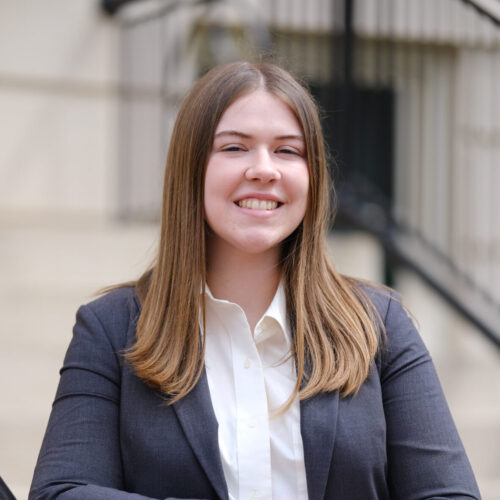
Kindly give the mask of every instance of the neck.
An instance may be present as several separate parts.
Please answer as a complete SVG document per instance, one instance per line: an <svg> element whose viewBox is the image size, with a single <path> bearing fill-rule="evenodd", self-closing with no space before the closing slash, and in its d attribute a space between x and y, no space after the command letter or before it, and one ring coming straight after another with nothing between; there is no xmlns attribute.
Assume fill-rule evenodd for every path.
<svg viewBox="0 0 500 500"><path fill-rule="evenodd" d="M271 302L278 287L281 275L279 265L280 249L275 249L257 254L250 254L236 251L226 252L209 246L207 269L207 282L214 297L236 303L244 310L252 332Z"/></svg>

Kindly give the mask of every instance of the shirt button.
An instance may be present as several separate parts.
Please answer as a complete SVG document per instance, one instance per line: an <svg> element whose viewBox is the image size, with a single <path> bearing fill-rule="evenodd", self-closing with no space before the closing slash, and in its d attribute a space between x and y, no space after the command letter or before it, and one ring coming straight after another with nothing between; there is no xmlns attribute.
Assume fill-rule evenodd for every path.
<svg viewBox="0 0 500 500"><path fill-rule="evenodd" d="M248 358L247 358L244 363L244 368L246 369L250 368L251 364L251 360Z"/></svg>
<svg viewBox="0 0 500 500"><path fill-rule="evenodd" d="M253 429L254 428L256 427L256 424L254 420L252 420L248 422L248 427Z"/></svg>
<svg viewBox="0 0 500 500"><path fill-rule="evenodd" d="M257 491L253 491L251 497L250 495L250 500L260 500L261 496L260 495Z"/></svg>

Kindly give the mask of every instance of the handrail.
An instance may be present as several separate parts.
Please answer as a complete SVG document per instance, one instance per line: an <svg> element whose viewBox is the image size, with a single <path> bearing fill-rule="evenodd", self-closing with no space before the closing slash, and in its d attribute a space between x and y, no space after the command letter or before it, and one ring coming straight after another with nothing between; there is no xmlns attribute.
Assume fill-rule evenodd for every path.
<svg viewBox="0 0 500 500"><path fill-rule="evenodd" d="M388 218L378 216L376 225L370 210L358 209L363 203L349 187L344 185L338 191L341 215L346 218L355 226L375 237L382 245L392 260L412 270L443 297L449 304L472 324L478 328L496 347L500 349L500 333L498 323L491 318L500 317L499 309L488 297L480 307L483 312L488 314L478 315L476 310L477 304L473 293L474 285L467 276L464 276L455 268L438 252L423 241L414 239ZM467 286L454 288L443 286L442 275L446 275L447 279ZM419 253L424 253L427 258L424 266L421 259L415 257Z"/></svg>
<svg viewBox="0 0 500 500"><path fill-rule="evenodd" d="M111 16L115 15L121 8L127 4L139 1L141 0L101 0L100 5L103 12Z"/></svg>
<svg viewBox="0 0 500 500"><path fill-rule="evenodd" d="M483 0L479 1L477 0L460 0L463 2L470 5L479 13L484 16L488 17L491 21L497 25L500 25L500 2L496 2L498 3L497 12L492 12L491 8L487 8Z"/></svg>
<svg viewBox="0 0 500 500"><path fill-rule="evenodd" d="M106 14L110 16L114 16L123 7L128 4L134 3L145 0L101 0L100 4L102 11ZM160 7L158 12L154 14L155 17L160 16L164 13L176 7L182 5L182 0L176 3ZM198 3L209 3L217 0L202 0Z"/></svg>
<svg viewBox="0 0 500 500"><path fill-rule="evenodd" d="M349 56L362 58L363 43L376 52L371 56L378 62L377 57L390 66L390 76L385 75L384 83L375 89L362 78L353 83L360 101L364 92L385 92L391 100L383 115L378 111L378 121L388 120L378 127L393 127L395 131L390 146L395 155L385 162L371 156L368 161L370 169L365 173L366 163L352 161L352 151L341 152L349 168L344 170L344 183L339 186L339 213L356 226L374 235L384 247L390 259L411 268L458 311L480 330L496 347L500 348L500 296L495 275L500 269L494 248L494 229L489 226L494 204L488 196L487 173L494 156L482 142L481 158L470 142L479 132L495 136L494 120L478 119L475 106L480 106L483 116L493 112L496 88L484 64L489 54L498 53L498 38L499 19L495 12L487 10L483 1L457 0L453 7L473 7L474 18L484 20L485 24L468 23L468 27L476 30L473 48L460 54L461 44L472 43L467 36L450 46L439 45L441 33L434 23L436 49L411 41L418 40L418 33L414 31L401 43L402 31L398 32L399 40L388 35L388 27L394 19L388 9L377 12L380 16L370 28L368 42L363 41L363 32L356 38L357 50ZM343 107L345 118L337 126L346 129L352 121L367 122L367 109L362 109L362 115L344 99L338 107ZM391 173L393 183L388 192L377 191L377 181L386 172ZM378 131L370 130L366 145L377 143ZM487 27L486 23L494 29L478 33L477 29ZM365 149L365 143L357 141L357 151ZM422 39L433 31L421 29ZM490 44L482 54L482 43ZM378 167L373 175L373 165L377 163ZM419 21L425 18L420 11ZM418 1L412 7L418 10ZM383 25L385 30L377 31Z"/></svg>

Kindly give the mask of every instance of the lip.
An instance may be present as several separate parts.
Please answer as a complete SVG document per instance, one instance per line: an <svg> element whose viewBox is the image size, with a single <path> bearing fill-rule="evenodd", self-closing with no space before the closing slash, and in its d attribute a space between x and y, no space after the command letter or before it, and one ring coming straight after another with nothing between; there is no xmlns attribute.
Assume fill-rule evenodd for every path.
<svg viewBox="0 0 500 500"><path fill-rule="evenodd" d="M276 214L281 213L281 207L283 206L283 202L280 197L269 193L257 192L250 192L243 195L238 196L233 203L239 212L244 214L253 218L261 219L265 219L274 218ZM247 199L256 199L264 201L272 201L277 203L277 207L272 210L257 210L239 206L239 202Z"/></svg>
<svg viewBox="0 0 500 500"><path fill-rule="evenodd" d="M238 213L242 214L245 217L249 217L253 219L262 220L274 219L276 217L281 213L281 205L276 208L272 210L258 210L241 207L235 202L234 205Z"/></svg>
<svg viewBox="0 0 500 500"><path fill-rule="evenodd" d="M256 192L258 193L252 192L254 193L245 193L245 194L238 197L234 200L234 203L237 203L243 200L248 199L254 198L255 199L267 201L274 201L278 203L280 205L284 203L282 199L275 195L268 193Z"/></svg>

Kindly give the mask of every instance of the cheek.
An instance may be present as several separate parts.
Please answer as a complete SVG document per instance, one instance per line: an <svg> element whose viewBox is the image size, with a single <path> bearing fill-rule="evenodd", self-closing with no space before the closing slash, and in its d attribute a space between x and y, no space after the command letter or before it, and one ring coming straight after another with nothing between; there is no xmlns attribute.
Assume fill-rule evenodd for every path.
<svg viewBox="0 0 500 500"><path fill-rule="evenodd" d="M227 165L218 161L211 160L213 161L209 161L205 171L204 190L205 195L208 196L212 193L219 193L219 195L224 192L229 188L231 181L231 170L227 168Z"/></svg>
<svg viewBox="0 0 500 500"><path fill-rule="evenodd" d="M209 164L206 173L204 187L204 218L212 229L225 217L228 211L228 203L231 197L232 184L228 176L223 173L222 169L216 168L211 169Z"/></svg>

